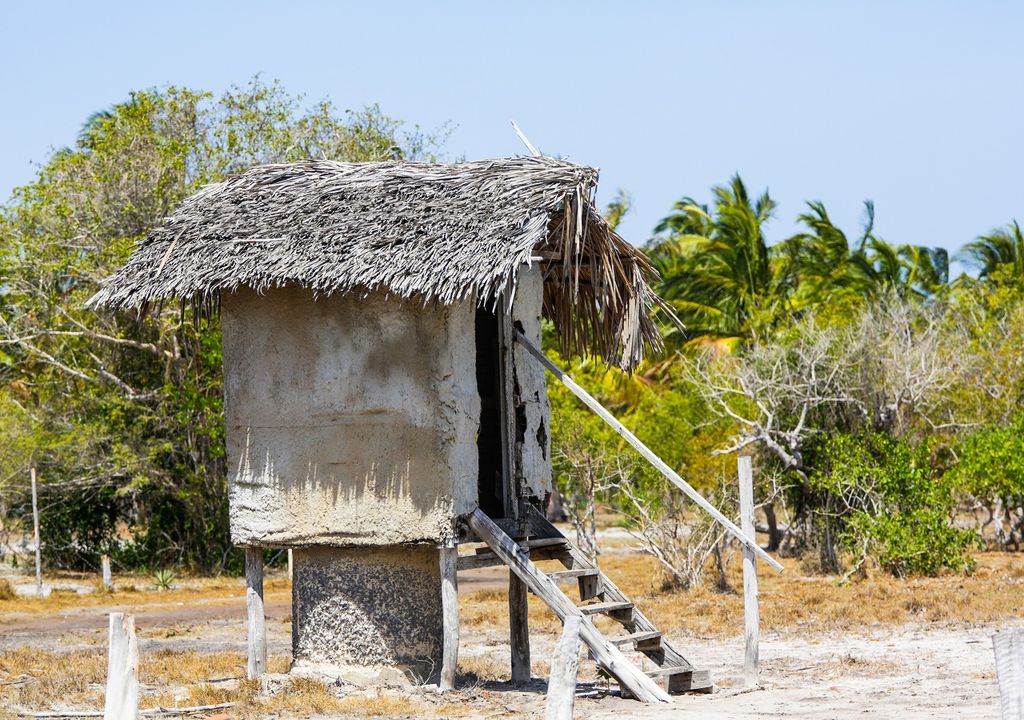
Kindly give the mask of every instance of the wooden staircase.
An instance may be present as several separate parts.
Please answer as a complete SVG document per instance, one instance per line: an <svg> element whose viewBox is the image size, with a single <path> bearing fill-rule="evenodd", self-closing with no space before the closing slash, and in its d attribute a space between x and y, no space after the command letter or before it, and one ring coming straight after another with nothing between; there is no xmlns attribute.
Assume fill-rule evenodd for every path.
<svg viewBox="0 0 1024 720"><path fill-rule="evenodd" d="M480 548L475 556L459 557L459 569L504 564L563 621L571 614L581 617L580 635L599 667L618 682L623 693L646 702L671 702L669 694L691 691L710 692L713 688L708 671L697 669L672 647L652 623L614 584L603 572L539 513L530 508L530 537L517 542L478 508L469 519L470 526L487 548ZM608 638L598 630L592 619L596 615L604 615L621 624L625 632ZM637 653L649 659L657 667L645 672L636 664L644 662L641 656L636 663L625 656L622 651ZM534 561L559 560L566 569L548 572L537 567ZM562 591L561 586L574 582L577 586L580 602L576 603Z"/></svg>

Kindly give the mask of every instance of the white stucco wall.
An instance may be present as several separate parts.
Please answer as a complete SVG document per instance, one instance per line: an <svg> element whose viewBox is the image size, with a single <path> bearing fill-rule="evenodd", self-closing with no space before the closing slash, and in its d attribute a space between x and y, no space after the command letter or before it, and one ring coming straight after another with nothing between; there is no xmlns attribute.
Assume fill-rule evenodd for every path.
<svg viewBox="0 0 1024 720"><path fill-rule="evenodd" d="M446 307L373 294L364 298L354 294L314 298L310 290L276 289L261 296L247 289L221 295L225 381L225 411L232 537L235 543L351 546L443 541L451 535L453 518L476 507L477 448L480 403L475 384L474 306L468 302Z"/></svg>

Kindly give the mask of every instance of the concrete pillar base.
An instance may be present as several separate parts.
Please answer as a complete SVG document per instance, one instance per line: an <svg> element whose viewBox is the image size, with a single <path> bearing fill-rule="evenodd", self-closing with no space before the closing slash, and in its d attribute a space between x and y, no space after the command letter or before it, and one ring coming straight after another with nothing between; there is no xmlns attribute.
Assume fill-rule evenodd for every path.
<svg viewBox="0 0 1024 720"><path fill-rule="evenodd" d="M443 638L438 548L422 545L400 545L376 547L341 548L321 547L293 549L293 655L295 672L339 677L360 685L381 685L437 683L440 674Z"/></svg>

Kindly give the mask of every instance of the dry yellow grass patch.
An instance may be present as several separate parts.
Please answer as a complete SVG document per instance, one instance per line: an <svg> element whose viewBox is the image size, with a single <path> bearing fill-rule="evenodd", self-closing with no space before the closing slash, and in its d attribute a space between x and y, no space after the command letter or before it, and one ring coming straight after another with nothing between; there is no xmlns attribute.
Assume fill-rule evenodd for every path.
<svg viewBox="0 0 1024 720"><path fill-rule="evenodd" d="M782 575L762 566L759 570L762 630L791 630L809 626L816 630L841 631L877 625L895 625L913 622L990 622L1020 615L1020 595L1024 590L1024 553L978 553L976 572L970 576L951 575L933 578L898 579L883 573L841 585L836 577L804 575L797 560L783 559L786 570ZM706 586L689 590L662 591L658 565L652 557L639 555L612 555L600 557L600 565L612 579L662 630L708 636L736 634L742 626L742 596L737 592L724 594ZM508 620L507 593L502 590L484 590L461 599L462 622L471 627L506 628ZM529 596L531 629L558 632L558 619L533 595ZM733 561L728 568L728 581L737 590L742 589L741 563ZM571 597L576 597L570 586L566 588Z"/></svg>
<svg viewBox="0 0 1024 720"><path fill-rule="evenodd" d="M979 553L976 572L971 576L952 575L933 578L898 579L881 573L867 579L840 584L836 577L804 576L796 560L782 560L787 570L780 574L762 567L759 572L762 629L783 630L812 626L817 630L844 630L875 625L893 625L919 621L989 622L1019 615L1019 595L1024 589L1024 555L1009 553ZM602 567L661 629L701 635L733 634L741 627L742 597L736 593L719 593L707 587L661 592L658 587L658 574L655 559L644 556L610 556L601 560ZM741 564L732 562L727 576L733 588L742 589Z"/></svg>
<svg viewBox="0 0 1024 720"><path fill-rule="evenodd" d="M166 605L193 602L197 600L210 601L240 599L245 595L244 578L187 578L176 580L171 590L161 591L155 589L152 579L146 576L117 576L114 591L93 592L81 594L73 591L56 589L47 597L21 596L13 595L6 597L0 592L0 614L11 613L23 613L42 614L72 607L94 607L116 604L129 609L146 605ZM95 576L82 574L63 573L45 579L46 583L71 582L95 586ZM266 595L290 592L291 586L286 576L271 576L265 580L265 591Z"/></svg>

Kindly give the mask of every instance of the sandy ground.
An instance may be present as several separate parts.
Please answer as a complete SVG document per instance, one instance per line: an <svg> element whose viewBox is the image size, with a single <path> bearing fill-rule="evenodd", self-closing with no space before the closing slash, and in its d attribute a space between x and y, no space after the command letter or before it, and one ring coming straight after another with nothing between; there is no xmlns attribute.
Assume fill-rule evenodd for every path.
<svg viewBox="0 0 1024 720"><path fill-rule="evenodd" d="M991 635L1001 627L937 623L916 626L880 627L838 636L817 633L813 627L762 636L761 651L763 689L738 694L743 653L742 638L672 637L673 644L697 665L709 667L720 691L712 695L677 696L672 706L652 707L618 697L615 689L595 677L592 663L583 661L576 716L595 720L617 718L866 718L999 718ZM245 651L244 599L241 593L236 597L187 604L143 605L134 608L142 653L163 649L224 650ZM0 649L26 645L40 649L103 648L107 612L125 607L72 608L49 616L10 614L0 616ZM522 689L503 682L464 683L452 700L473 708L473 717L529 717L542 715L545 680L541 676ZM495 629L465 629L460 656L469 667L481 663L507 668L508 648L504 635ZM272 593L267 596L268 631L271 654L288 655L290 648L290 607L288 593ZM505 571L500 567L460 575L462 593L505 586ZM556 637L535 631L531 641L536 673L542 676ZM1024 628L1024 618L1012 624ZM426 700L430 693L414 691Z"/></svg>

